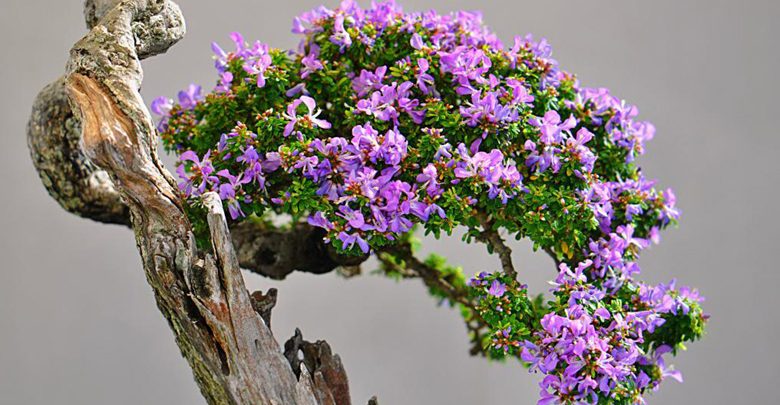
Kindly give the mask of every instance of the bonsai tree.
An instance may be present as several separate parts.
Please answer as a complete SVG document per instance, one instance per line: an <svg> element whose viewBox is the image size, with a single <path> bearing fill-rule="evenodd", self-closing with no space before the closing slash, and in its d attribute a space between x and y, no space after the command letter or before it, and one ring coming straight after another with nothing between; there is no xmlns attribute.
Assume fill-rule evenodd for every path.
<svg viewBox="0 0 780 405"><path fill-rule="evenodd" d="M298 50L287 52L232 34L228 50L215 43L216 86L208 93L196 84L179 93L177 101L161 96L149 108L159 118L156 126L138 92L141 81L140 59L164 52L184 35L184 22L177 5L167 0L86 0L85 13L91 31L73 47L65 76L42 91L35 104L28 133L33 159L49 192L67 210L95 220L132 226L150 285L204 396L211 404L350 404L346 372L326 342L307 343L299 331L280 348L269 329L277 291L247 293L239 268L280 280L295 270L323 274L340 267L354 270L370 256L376 257L381 273L394 278L419 278L438 301L460 309L474 354L493 360L514 359L541 376L539 403L639 404L667 378L682 379L666 361L687 343L701 337L706 320L697 290L674 284L649 285L638 280L640 252L660 241L660 231L679 220L673 192L645 178L636 161L655 132L652 124L637 119L638 109L604 90L584 87L553 58L547 41L520 36L506 46L483 25L479 13L405 13L392 1L376 2L367 10L348 0L335 9L320 7L296 18L292 31L302 36ZM419 259L417 234L450 234L464 229L463 243L480 243L497 258L494 268L470 269L473 279L438 255ZM510 239L527 238L556 261L550 295L531 296L511 258ZM167 150L178 155L177 181L159 162L155 153L158 135Z"/></svg>

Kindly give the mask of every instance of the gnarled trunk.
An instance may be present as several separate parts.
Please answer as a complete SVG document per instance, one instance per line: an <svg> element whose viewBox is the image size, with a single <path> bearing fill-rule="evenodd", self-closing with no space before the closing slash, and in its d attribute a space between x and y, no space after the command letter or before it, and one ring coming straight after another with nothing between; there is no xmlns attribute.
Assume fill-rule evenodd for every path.
<svg viewBox="0 0 780 405"><path fill-rule="evenodd" d="M213 246L209 252L199 251L195 245L192 230L173 179L156 157L157 133L139 92L142 78L140 59L162 53L184 36L185 24L178 6L169 0L86 0L85 15L90 32L73 46L65 75L44 89L37 97L28 129L28 141L35 165L51 195L69 212L103 222L130 225L135 233L147 280L153 289L159 309L165 316L204 396L210 404L350 404L347 376L339 359L325 342L306 343L298 332L286 345L284 354L268 327L276 294L247 293L239 265L279 279L295 269L326 273L346 261L324 247L309 227L298 227L281 236L271 237L262 229L240 229L232 240L219 197L212 193L204 195ZM307 252L306 263L297 252Z"/></svg>

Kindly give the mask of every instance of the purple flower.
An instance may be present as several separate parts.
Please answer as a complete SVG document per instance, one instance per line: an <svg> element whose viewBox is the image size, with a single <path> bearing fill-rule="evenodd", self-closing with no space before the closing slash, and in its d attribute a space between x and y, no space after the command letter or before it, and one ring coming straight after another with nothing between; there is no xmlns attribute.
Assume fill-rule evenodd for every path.
<svg viewBox="0 0 780 405"><path fill-rule="evenodd" d="M190 84L187 89L179 92L178 97L180 107L185 110L190 110L194 108L199 101L203 99L202 90L201 86Z"/></svg>
<svg viewBox="0 0 780 405"><path fill-rule="evenodd" d="M225 72L227 68L229 58L227 53L220 47L218 43L212 41L211 48L215 55L215 67L219 73Z"/></svg>
<svg viewBox="0 0 780 405"><path fill-rule="evenodd" d="M443 219L446 218L446 213L441 207L434 203L427 204L427 203L419 201L411 201L409 211L414 215L421 219L423 222L427 222L429 220L430 216L434 214L438 216Z"/></svg>
<svg viewBox="0 0 780 405"><path fill-rule="evenodd" d="M681 383L683 382L682 374L678 371L674 370L671 366L667 367L662 356L672 351L672 348L667 345L664 345L659 347L655 350L653 358L655 361L655 363L661 372L661 380L667 378L671 378Z"/></svg>
<svg viewBox="0 0 780 405"><path fill-rule="evenodd" d="M432 87L428 87L434 85L434 78L428 72L430 67L428 59L423 58L419 58L417 61L417 85L420 90L425 94L432 94L436 91Z"/></svg>
<svg viewBox="0 0 780 405"><path fill-rule="evenodd" d="M343 206L339 206L339 211L338 215L343 218L347 220L347 225L354 229L357 229L363 231L368 231L374 229L371 225L367 223L363 215L360 211L352 209L345 205L341 205Z"/></svg>
<svg viewBox="0 0 780 405"><path fill-rule="evenodd" d="M627 221L631 221L635 215L640 215L643 211L640 204L627 204L626 207L625 214Z"/></svg>
<svg viewBox="0 0 780 405"><path fill-rule="evenodd" d="M322 211L318 211L309 217L307 222L311 225L325 229L325 230L330 231L334 229L333 223L326 218Z"/></svg>
<svg viewBox="0 0 780 405"><path fill-rule="evenodd" d="M165 97L156 97L152 102L150 108L151 112L159 116L167 116L173 107L173 100L169 98Z"/></svg>
<svg viewBox="0 0 780 405"><path fill-rule="evenodd" d="M514 122L518 121L518 113L516 109L501 104L498 99L497 95L493 92L487 92L484 97L480 97L480 93L472 93L470 103L460 108L460 113L467 121L468 125L474 127L483 124L491 124L495 125Z"/></svg>
<svg viewBox="0 0 780 405"><path fill-rule="evenodd" d="M234 77L231 72L225 72L220 75L220 80L218 84L215 88L215 91L221 93L230 93L231 87Z"/></svg>
<svg viewBox="0 0 780 405"><path fill-rule="evenodd" d="M320 54L320 47L316 44L311 44L309 52L304 58L302 58L301 62L304 67L301 71L301 78L305 79L315 72L324 68L323 63L318 59Z"/></svg>
<svg viewBox="0 0 780 405"><path fill-rule="evenodd" d="M304 95L308 94L308 90L306 88L306 83L302 82L289 89L285 94L288 97L293 97L299 94L303 94Z"/></svg>
<svg viewBox="0 0 780 405"><path fill-rule="evenodd" d="M638 250L645 249L649 244L647 240L639 238L633 237L634 231L634 227L631 225L621 226L623 225L617 227L617 235L625 241L625 247L628 248L632 247Z"/></svg>
<svg viewBox="0 0 780 405"><path fill-rule="evenodd" d="M480 151L471 156L465 151L465 147L462 143L458 149L463 161L462 165L457 166L454 172L455 176L462 179L474 177L480 177L483 181L494 184L500 179L502 169L503 155L501 151L495 149L488 153Z"/></svg>
<svg viewBox="0 0 780 405"><path fill-rule="evenodd" d="M265 160L262 161L261 166L263 167L263 171L267 173L275 172L282 164L282 159L281 155L277 152L269 152L265 154Z"/></svg>
<svg viewBox="0 0 780 405"><path fill-rule="evenodd" d="M410 42L411 45L414 49L421 50L424 48L424 43L422 37L418 34L420 33L414 33Z"/></svg>
<svg viewBox="0 0 780 405"><path fill-rule="evenodd" d="M488 294L492 296L497 297L499 298L503 296L506 291L506 285L497 280L493 280L488 291Z"/></svg>
<svg viewBox="0 0 780 405"><path fill-rule="evenodd" d="M337 14L334 21L334 29L333 33L330 37L330 41L339 46L340 51L343 53L345 49L351 46L352 42L350 35L346 30L344 26L345 18L343 14Z"/></svg>
<svg viewBox="0 0 780 405"><path fill-rule="evenodd" d="M458 46L450 52L439 52L442 73L451 73L453 77L453 81L457 86L456 91L460 94L464 95L473 93L473 84L484 84L488 82L485 76L489 71L492 66L490 59L481 49L475 49L465 46Z"/></svg>
<svg viewBox="0 0 780 405"><path fill-rule="evenodd" d="M529 94L526 88L523 83L516 79L512 78L507 80L507 84L512 91L512 102L518 104L530 104L535 100L534 96Z"/></svg>
<svg viewBox="0 0 780 405"><path fill-rule="evenodd" d="M416 109L420 103L420 100L411 97L410 91L414 84L408 81L400 84L394 83L391 85L383 85L380 90L373 92L368 99L362 99L358 101L356 111L360 113L374 116L378 119L384 121L390 121L397 125L399 116L401 112L405 112L412 118L415 123L422 124L425 112Z"/></svg>
<svg viewBox="0 0 780 405"><path fill-rule="evenodd" d="M245 215L236 197L237 192L247 181L241 178L243 176L234 176L226 169L218 172L217 175L227 180L227 183L221 183L218 188L218 192L221 200L228 202L228 211L231 219L235 220L240 217L244 217Z"/></svg>
<svg viewBox="0 0 780 405"><path fill-rule="evenodd" d="M234 42L236 49L235 53L240 56L244 56L243 55L246 49L246 43L242 34L238 32L231 32L230 37L233 42Z"/></svg>
<svg viewBox="0 0 780 405"><path fill-rule="evenodd" d="M570 287L579 283L583 283L587 282L587 278L583 271L591 266L593 262L589 259L579 264L573 272L567 263L561 263L559 266L559 274L555 281L554 285L558 286L565 285Z"/></svg>
<svg viewBox="0 0 780 405"><path fill-rule="evenodd" d="M387 164L394 166L400 164L407 154L407 146L408 144L405 137L396 130L390 130L385 135L379 153Z"/></svg>
<svg viewBox="0 0 780 405"><path fill-rule="evenodd" d="M245 149L243 154L236 159L236 161L245 165L245 171L241 174L247 183L254 181L257 183L260 189L265 189L265 180L263 162L261 162L260 156L253 146L250 146Z"/></svg>
<svg viewBox="0 0 780 405"><path fill-rule="evenodd" d="M370 249L368 242L356 233L349 234L343 231L339 233L338 238L342 243L344 249L348 249L352 247L356 244L358 245L362 252L366 254L369 253Z"/></svg>
<svg viewBox="0 0 780 405"><path fill-rule="evenodd" d="M358 76L353 79L352 87L356 92L359 97L364 97L372 91L381 89L383 85L383 81L387 70L387 66L379 66L374 72L362 70Z"/></svg>
<svg viewBox="0 0 780 405"><path fill-rule="evenodd" d="M243 67L244 71L251 75L256 76L256 85L261 88L265 87L266 83L266 78L265 73L272 65L272 59L269 53L269 49L267 45L257 42L253 48L244 51L246 57Z"/></svg>
<svg viewBox="0 0 780 405"><path fill-rule="evenodd" d="M566 150L570 152L574 158L578 160L583 165L583 169L587 172L592 172L596 158L596 157L592 150L585 145L595 136L590 131L585 128L582 128L577 131L576 136L567 138L566 143Z"/></svg>
<svg viewBox="0 0 780 405"><path fill-rule="evenodd" d="M321 113L320 109L315 111L316 105L315 101L313 98L306 96L301 96L288 106L287 113L284 115L289 121L284 130L284 136L286 137L293 133L297 125L300 125L306 128L311 128L315 126L324 129L331 129L331 124L327 121L317 118ZM297 109L301 104L305 105L308 110L306 114L300 117L297 114Z"/></svg>
<svg viewBox="0 0 780 405"><path fill-rule="evenodd" d="M421 186L425 188L427 194L432 197L436 197L442 194L443 192L438 180L438 172L434 164L430 163L423 169L421 174L416 177L416 181L421 184Z"/></svg>
<svg viewBox="0 0 780 405"><path fill-rule="evenodd" d="M678 220L680 216L680 211L676 207L676 197L671 189L667 189L662 193L663 201L663 205L660 214L660 218L663 225L667 225L669 223L674 220Z"/></svg>
<svg viewBox="0 0 780 405"><path fill-rule="evenodd" d="M540 141L546 145L559 144L562 140L562 132L567 131L575 127L577 123L575 118L571 115L566 121L562 122L558 113L554 110L550 110L541 118L533 117L530 121L531 124L539 128L541 134Z"/></svg>
<svg viewBox="0 0 780 405"><path fill-rule="evenodd" d="M214 175L214 171L210 158L210 152L207 152L201 160L194 151L185 151L179 156L179 160L183 163L177 167L177 173L183 181L179 183L179 188L184 192L187 197L197 196L203 194L208 186L218 184L220 180ZM188 170L186 167L185 162L190 162ZM200 179L200 183L196 182Z"/></svg>
<svg viewBox="0 0 780 405"><path fill-rule="evenodd" d="M308 34L322 31L321 23L325 18L329 18L333 16L333 11L323 6L320 6L299 16L294 19L292 32L300 34Z"/></svg>
<svg viewBox="0 0 780 405"><path fill-rule="evenodd" d="M558 147L542 145L541 152L537 149L537 145L531 140L527 140L524 145L524 150L529 153L525 161L526 166L535 170L540 173L545 172L548 168L552 168L553 173L557 173L560 169L562 164L559 154L562 150Z"/></svg>

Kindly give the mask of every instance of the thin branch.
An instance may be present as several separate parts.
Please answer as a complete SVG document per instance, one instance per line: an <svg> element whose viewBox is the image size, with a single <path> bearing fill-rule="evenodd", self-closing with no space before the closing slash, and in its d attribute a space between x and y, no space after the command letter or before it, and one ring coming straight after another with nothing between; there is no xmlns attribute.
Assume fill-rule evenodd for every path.
<svg viewBox="0 0 780 405"><path fill-rule="evenodd" d="M377 257L380 262L395 269L406 278L410 278L419 277L429 287L434 288L444 293L449 300L465 305L470 308L474 309L474 303L469 299L467 290L454 286L440 277L440 273L435 269L418 259L412 252L411 247L407 244L399 244L401 245L386 248L385 252L379 252ZM400 266L389 259L384 253L387 253L400 259L404 262L405 266Z"/></svg>
<svg viewBox="0 0 780 405"><path fill-rule="evenodd" d="M472 355L487 355L482 344L483 337L488 326L478 311L476 303L469 294L468 290L454 285L441 278L440 272L417 258L413 253L411 247L407 242L398 245L387 247L376 255L380 263L396 272L406 279L420 278L426 286L441 292L451 302L460 304L469 309L473 315L472 319L466 322L466 328L471 333L472 348L468 351ZM402 264L392 259L400 259Z"/></svg>
<svg viewBox="0 0 780 405"><path fill-rule="evenodd" d="M504 273L508 275L513 279L516 279L517 275L512 258L512 251L498 233L494 226L494 222L485 215L481 213L476 216L479 219L482 230L478 239L484 243L488 244L491 248L499 257Z"/></svg>
<svg viewBox="0 0 780 405"><path fill-rule="evenodd" d="M548 247L549 248L543 248L543 251L549 255L553 260L555 263L557 269L563 261L559 259L558 255L555 253L553 249Z"/></svg>

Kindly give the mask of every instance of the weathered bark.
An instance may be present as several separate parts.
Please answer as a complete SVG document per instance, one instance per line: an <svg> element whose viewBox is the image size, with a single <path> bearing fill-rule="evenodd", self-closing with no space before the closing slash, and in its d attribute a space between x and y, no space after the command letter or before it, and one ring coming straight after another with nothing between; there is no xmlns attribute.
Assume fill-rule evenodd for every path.
<svg viewBox="0 0 780 405"><path fill-rule="evenodd" d="M64 78L60 78L43 89L36 98L28 125L28 144L34 164L44 185L52 197L66 210L80 216L102 222L129 225L129 212L127 207L122 201L107 173L93 165L84 155L79 145L81 130L80 122L73 116L66 92Z"/></svg>
<svg viewBox="0 0 780 405"><path fill-rule="evenodd" d="M305 343L298 334L289 344L295 352L294 361L287 360L269 329L270 313L275 301L275 292L249 294L246 290L220 199L214 193L204 195L213 246L210 252L199 252L173 178L159 162L156 155L156 132L139 92L142 76L140 58L164 52L184 35L184 21L177 6L168 0L86 0L85 13L90 32L73 47L65 76L43 91L36 102L28 133L30 148L44 183L56 200L67 210L102 222L127 223L132 225L148 282L153 288L158 307L166 318L204 396L210 404L350 404L346 374L340 361L324 342ZM65 89L73 107L74 114L66 104ZM306 366L301 368L297 358L299 350Z"/></svg>
<svg viewBox="0 0 780 405"><path fill-rule="evenodd" d="M268 229L261 223L248 221L235 224L231 228L232 238L237 251L240 265L244 268L273 279L283 279L293 271L299 271L320 274L328 273L338 267L358 265L366 260L368 256L351 256L339 254L331 245L324 242L324 232L320 229L303 223L297 224L291 229L280 230L274 229Z"/></svg>

